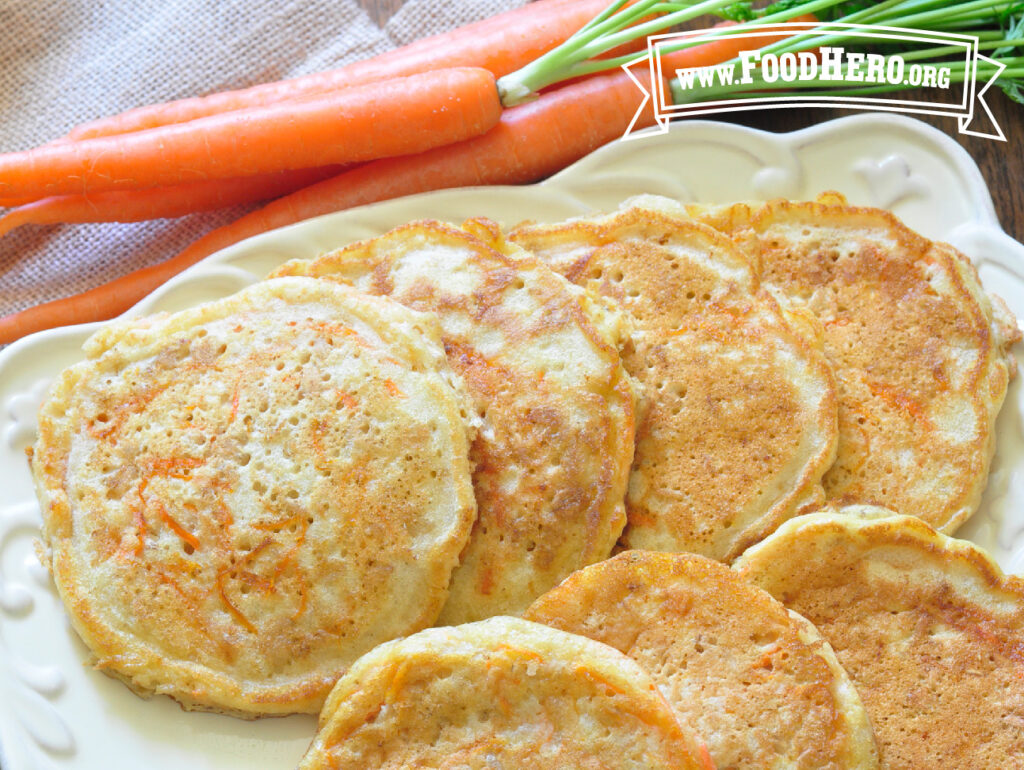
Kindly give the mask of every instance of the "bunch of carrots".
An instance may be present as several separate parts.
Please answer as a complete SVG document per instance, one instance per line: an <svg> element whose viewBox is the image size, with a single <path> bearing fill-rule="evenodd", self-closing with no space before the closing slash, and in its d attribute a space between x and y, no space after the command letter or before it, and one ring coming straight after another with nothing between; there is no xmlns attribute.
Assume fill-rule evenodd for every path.
<svg viewBox="0 0 1024 770"><path fill-rule="evenodd" d="M500 87L503 78L538 60L590 24L592 28L624 8L631 14L627 22L605 28L618 30L688 11L700 3L618 2L609 6L609 0L540 0L518 9L336 70L252 88L136 109L77 127L62 138L28 151L0 155L0 205L12 209L0 218L0 236L19 226L158 219L269 199L273 202L226 226L211 231L176 256L85 292L0 318L0 345L45 328L109 318L121 313L178 272L226 246L277 227L359 205L442 188L534 182L624 134L640 105L642 95L618 65L647 44L640 30L625 47L615 42L602 51L612 73L581 73L562 67L555 76L566 84L519 96L530 100L516 107ZM680 53L679 66L697 66L730 58L743 43L718 41ZM654 115L649 109L638 117L637 128L651 124Z"/></svg>
<svg viewBox="0 0 1024 770"><path fill-rule="evenodd" d="M12 209L0 219L0 236L18 226L156 219L271 199L268 205L210 232L171 258L86 292L0 318L0 345L41 329L109 318L121 313L172 276L210 254L253 235L319 215L406 195L451 187L528 183L544 178L634 128L650 126L655 116L649 105L641 111L641 93L623 68L645 48L647 36L709 14L736 19L737 0L590 0L538 0L523 7L340 69L242 90L145 107L76 127L66 136L31 150L0 155L0 206ZM661 58L664 71L722 63L753 46L778 41L777 33L757 42L727 34L750 26L812 20L816 11L841 4L841 0L786 1L750 14L750 19L687 42Z"/></svg>

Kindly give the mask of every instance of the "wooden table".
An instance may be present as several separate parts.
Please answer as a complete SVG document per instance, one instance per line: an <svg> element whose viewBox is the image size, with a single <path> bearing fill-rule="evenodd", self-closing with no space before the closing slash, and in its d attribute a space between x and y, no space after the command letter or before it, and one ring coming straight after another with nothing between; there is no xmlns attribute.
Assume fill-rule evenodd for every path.
<svg viewBox="0 0 1024 770"><path fill-rule="evenodd" d="M1007 138L1005 142L959 135L955 118L927 116L915 116L947 133L964 147L978 165L989 187L1002 226L1015 239L1024 242L1024 106L1013 102L997 89L992 89L985 99ZM729 121L768 131L781 132L793 131L821 122L853 113L849 110L827 109L781 109L736 113L723 117ZM404 4L405 0L357 0L377 23L382 25Z"/></svg>

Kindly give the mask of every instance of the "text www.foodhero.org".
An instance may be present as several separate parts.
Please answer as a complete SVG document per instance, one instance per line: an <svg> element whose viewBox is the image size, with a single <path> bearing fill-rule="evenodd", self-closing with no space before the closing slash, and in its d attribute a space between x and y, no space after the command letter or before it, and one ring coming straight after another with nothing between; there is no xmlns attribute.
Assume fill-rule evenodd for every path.
<svg viewBox="0 0 1024 770"><path fill-rule="evenodd" d="M817 55L809 51L777 55L756 50L739 52L739 61L708 67L689 68L676 70L679 85L683 90L716 86L751 85L756 83L795 82L878 84L949 88L951 80L951 68L947 66L913 63L908 66L904 58L898 55L885 56L880 54L847 51L840 47L822 47Z"/></svg>

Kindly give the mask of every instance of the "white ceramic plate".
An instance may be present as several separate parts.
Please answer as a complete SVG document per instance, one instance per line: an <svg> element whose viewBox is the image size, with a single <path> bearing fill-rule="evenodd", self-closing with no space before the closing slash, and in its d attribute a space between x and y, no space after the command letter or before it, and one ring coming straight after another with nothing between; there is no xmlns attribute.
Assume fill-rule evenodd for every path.
<svg viewBox="0 0 1024 770"><path fill-rule="evenodd" d="M132 314L177 309L228 294L259 278L286 258L306 257L419 217L459 220L483 214L509 225L525 219L551 221L597 209L611 209L630 194L655 193L693 201L718 202L777 197L810 198L829 188L844 193L852 202L892 209L912 227L930 237L951 242L977 261L984 284L1007 301L1017 316L1024 318L1024 247L1001 231L982 177L966 153L946 135L917 121L890 115L856 115L788 135L767 134L727 124L698 121L676 125L667 135L611 144L544 183L533 187L454 190L417 196L318 218L237 244L183 273L133 309ZM310 741L316 723L311 716L245 722L215 715L183 712L167 697L143 702L121 684L83 665L86 651L70 629L56 594L32 551L39 517L24 452L34 437L34 414L50 378L81 357L80 346L96 324L42 332L0 351L0 764L4 769L63 768L90 770L143 767L200 770L284 769L294 767ZM981 511L958 533L987 547L1008 572L1024 572L1024 437L1020 385L1014 382L999 421L999 446Z"/></svg>

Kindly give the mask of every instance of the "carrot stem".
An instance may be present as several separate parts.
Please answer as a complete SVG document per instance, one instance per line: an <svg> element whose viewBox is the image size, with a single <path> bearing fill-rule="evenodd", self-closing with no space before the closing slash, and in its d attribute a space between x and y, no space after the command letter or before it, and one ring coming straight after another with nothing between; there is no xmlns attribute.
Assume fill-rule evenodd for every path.
<svg viewBox="0 0 1024 770"><path fill-rule="evenodd" d="M648 20L654 8L661 4L661 0L639 0L631 4L614 4L604 18L591 26L587 26L544 55L516 71L498 79L498 88L504 105L511 106L529 101L540 90L576 75L573 68L618 47L732 4L736 0L705 0L701 2L684 4L682 8ZM610 69L607 64L599 69Z"/></svg>
<svg viewBox="0 0 1024 770"><path fill-rule="evenodd" d="M629 62L623 57L599 58L608 52L707 14L727 15L737 7L737 0L701 0L697 2L666 3L661 0L639 0L633 4L615 3L598 23L588 25L543 56L510 74L502 76L497 80L503 103L507 106L529 101L540 90L565 80L622 66ZM737 25L733 30L719 30L708 34L707 38L730 35L748 31L770 23L781 23L798 16L807 16L840 4L846 0L807 0L796 11L788 7L773 12L773 6L767 7L758 20ZM679 44L679 48L696 45L699 41Z"/></svg>

